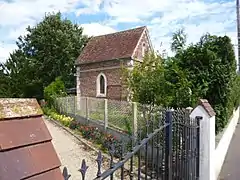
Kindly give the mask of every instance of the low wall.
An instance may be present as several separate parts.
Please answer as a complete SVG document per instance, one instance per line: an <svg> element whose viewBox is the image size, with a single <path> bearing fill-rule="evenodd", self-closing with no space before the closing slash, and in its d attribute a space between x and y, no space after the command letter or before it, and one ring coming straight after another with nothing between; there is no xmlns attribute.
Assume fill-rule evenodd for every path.
<svg viewBox="0 0 240 180"><path fill-rule="evenodd" d="M221 171L222 166L224 162L226 154L227 154L228 148L229 146L234 132L239 119L239 106L238 109L233 112L233 115L229 122L229 123L225 129L219 142L218 141L218 145L216 145L214 154L215 156L215 176L217 179Z"/></svg>

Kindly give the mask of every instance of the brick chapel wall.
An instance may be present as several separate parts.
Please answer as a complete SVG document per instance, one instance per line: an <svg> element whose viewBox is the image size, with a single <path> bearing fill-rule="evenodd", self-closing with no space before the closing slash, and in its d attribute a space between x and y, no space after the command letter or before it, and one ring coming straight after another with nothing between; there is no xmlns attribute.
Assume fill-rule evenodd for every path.
<svg viewBox="0 0 240 180"><path fill-rule="evenodd" d="M149 43L148 38L146 31L145 32L140 40L140 41L137 47L136 46L136 50L133 56L134 58L135 59L142 60L143 56L142 55L142 47L144 43L146 48L145 50L147 51L150 50L150 43L149 45L150 41Z"/></svg>
<svg viewBox="0 0 240 180"><path fill-rule="evenodd" d="M107 98L111 99L122 100L126 100L127 98L128 92L125 86L122 86L121 81L121 68L109 69L105 69L105 70L102 68L119 67L121 64L120 60L113 60L111 61L99 62L88 64L80 65L80 71L85 71L90 70L92 71L84 72L80 72L80 88L81 96L94 97L96 97L96 83L97 77L101 72L105 74L107 79ZM142 55L142 49L143 43L145 43L146 51L150 50L150 45L148 39L147 32L145 32L142 37L139 43L133 56L134 59L142 60L143 56ZM123 65L125 65L131 60L123 60Z"/></svg>
<svg viewBox="0 0 240 180"><path fill-rule="evenodd" d="M104 73L107 79L107 97L108 99L121 100L126 100L126 89L122 86L121 81L121 77L122 73L121 64L119 60L116 60L112 61L100 62L96 63L80 65L80 88L81 96L90 97L96 97L96 85L97 77L100 73ZM101 69L104 68L112 68L115 67L114 69ZM127 61L125 59L124 64L126 65Z"/></svg>

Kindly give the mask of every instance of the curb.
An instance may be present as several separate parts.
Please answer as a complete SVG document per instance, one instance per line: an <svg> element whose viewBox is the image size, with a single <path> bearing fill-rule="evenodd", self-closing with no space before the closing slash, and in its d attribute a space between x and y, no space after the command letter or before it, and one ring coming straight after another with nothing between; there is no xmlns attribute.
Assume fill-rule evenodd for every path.
<svg viewBox="0 0 240 180"><path fill-rule="evenodd" d="M44 115L44 119L50 122L51 123L53 123L59 127L64 130L79 141L90 149L94 151L96 152L94 153L98 153L100 151L94 147L93 147L86 142L87 141L79 137L79 135L76 135L73 131L66 127L60 124L60 123L53 119L49 117ZM105 153L101 151L103 157L107 159L108 160L110 160L110 156Z"/></svg>

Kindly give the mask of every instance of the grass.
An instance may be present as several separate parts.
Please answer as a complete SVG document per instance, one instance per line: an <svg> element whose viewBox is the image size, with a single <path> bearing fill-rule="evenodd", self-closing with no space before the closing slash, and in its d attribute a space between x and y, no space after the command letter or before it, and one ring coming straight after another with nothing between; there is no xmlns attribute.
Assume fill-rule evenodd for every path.
<svg viewBox="0 0 240 180"><path fill-rule="evenodd" d="M129 133L133 132L132 131L132 117L127 114L124 114L118 111L110 111L112 112L108 113L108 120L109 126L116 127L120 129L128 132ZM95 120L99 120L104 121L104 112L91 112L89 116L90 119Z"/></svg>

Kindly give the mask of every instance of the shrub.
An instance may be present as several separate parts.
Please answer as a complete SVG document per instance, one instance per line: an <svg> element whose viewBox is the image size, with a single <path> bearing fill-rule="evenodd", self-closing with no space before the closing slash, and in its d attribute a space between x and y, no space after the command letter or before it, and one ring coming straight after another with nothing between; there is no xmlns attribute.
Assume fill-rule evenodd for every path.
<svg viewBox="0 0 240 180"><path fill-rule="evenodd" d="M70 123L69 128L74 130L75 129L77 128L79 123L75 120L72 120Z"/></svg>
<svg viewBox="0 0 240 180"><path fill-rule="evenodd" d="M54 101L57 97L62 97L67 95L65 87L63 82L60 77L57 77L53 82L46 87L44 89L44 98L47 102L49 106L49 107L53 107Z"/></svg>
<svg viewBox="0 0 240 180"><path fill-rule="evenodd" d="M86 125L81 125L75 120L73 118L58 114L53 108L44 107L42 108L44 112L44 113L55 120L59 121L62 125L69 127L71 129L76 130L80 133L82 137L91 141L99 145L100 145L100 147L103 151L107 151L110 147L110 145L114 145L116 151L114 155L116 157L120 157L121 153L121 141L119 140L115 137L110 134L101 131L96 127L94 127Z"/></svg>
<svg viewBox="0 0 240 180"><path fill-rule="evenodd" d="M81 125L77 128L83 138L90 140L101 146L102 150L106 151L107 150L109 149L111 145L113 145L116 151L114 155L117 157L120 157L121 149L121 141L119 140L115 137L110 134L106 133L105 133L101 131L96 127Z"/></svg>
<svg viewBox="0 0 240 180"><path fill-rule="evenodd" d="M46 108L47 107L43 108L44 113L50 117L50 118L54 118L53 119L58 121L65 126L69 127L71 123L73 120L73 118L65 116L66 115L61 115L57 113L54 109Z"/></svg>

